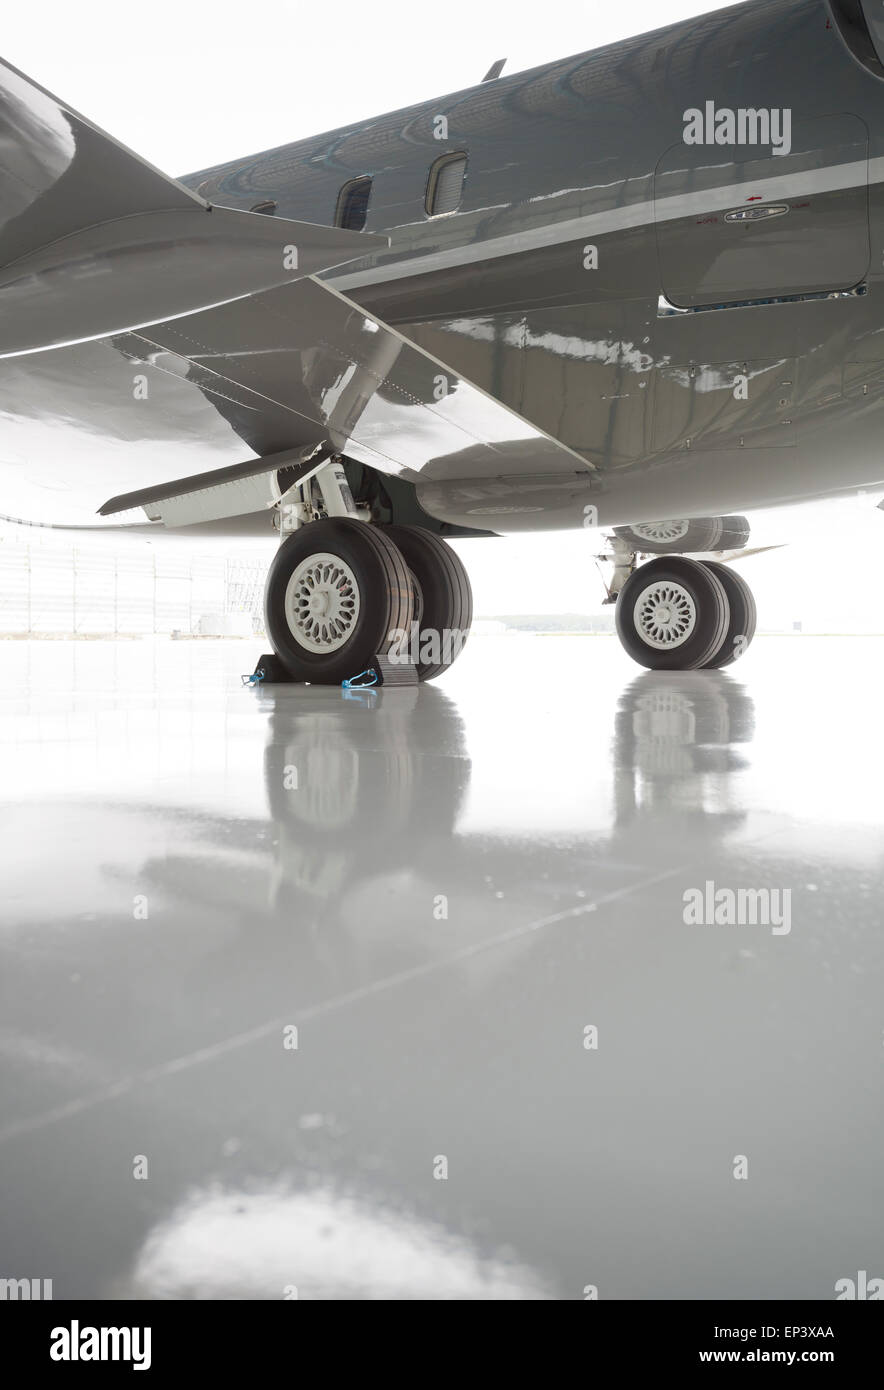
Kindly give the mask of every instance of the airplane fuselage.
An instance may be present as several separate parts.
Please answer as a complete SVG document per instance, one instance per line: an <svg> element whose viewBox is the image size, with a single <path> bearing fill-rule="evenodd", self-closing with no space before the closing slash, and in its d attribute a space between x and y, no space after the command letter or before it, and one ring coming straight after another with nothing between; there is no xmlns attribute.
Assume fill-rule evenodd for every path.
<svg viewBox="0 0 884 1390"><path fill-rule="evenodd" d="M765 0L740 6L190 176L186 181L209 200L245 209L271 200L280 215L333 223L342 187L357 178L371 179L365 229L390 236L390 249L320 277L570 448L590 466L591 478L572 500L572 481L538 479L529 452L495 497L518 508L528 498L537 510L511 513L505 530L561 524L564 486L575 525L587 500L611 523L719 512L826 496L883 483L878 446L884 385L884 320L880 308L884 238L884 82L850 55L821 0ZM466 172L458 211L433 217L426 209L428 184L435 161L451 152L466 154ZM456 479L418 482L418 494L427 511L467 525L472 519ZM743 138L772 134L767 144L736 143ZM702 125L689 133L689 111L700 112Z"/></svg>

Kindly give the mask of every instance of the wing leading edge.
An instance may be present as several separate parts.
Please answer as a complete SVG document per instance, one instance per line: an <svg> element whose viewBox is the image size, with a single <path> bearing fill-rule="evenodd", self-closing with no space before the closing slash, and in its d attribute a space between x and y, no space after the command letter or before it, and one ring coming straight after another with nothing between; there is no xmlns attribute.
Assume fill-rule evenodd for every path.
<svg viewBox="0 0 884 1390"><path fill-rule="evenodd" d="M364 256L372 247L388 245L388 239L209 205L174 179L165 176L15 70L0 62L0 335L0 357L37 351L135 329L258 292Z"/></svg>

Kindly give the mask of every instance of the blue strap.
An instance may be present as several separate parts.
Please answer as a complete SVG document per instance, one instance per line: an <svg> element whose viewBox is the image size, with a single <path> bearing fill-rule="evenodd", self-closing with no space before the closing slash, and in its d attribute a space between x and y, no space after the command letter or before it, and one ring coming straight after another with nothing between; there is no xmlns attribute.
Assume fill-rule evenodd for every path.
<svg viewBox="0 0 884 1390"><path fill-rule="evenodd" d="M346 690L353 689L364 689L369 688L378 684L378 676L373 668L368 668L353 677L342 681L342 688ZM370 677L370 679L363 680L363 677Z"/></svg>
<svg viewBox="0 0 884 1390"><path fill-rule="evenodd" d="M380 685L373 687L368 687L345 690L342 690L342 700L358 703L362 708L374 708L373 701L382 687Z"/></svg>
<svg viewBox="0 0 884 1390"><path fill-rule="evenodd" d="M265 673L262 667L254 672L242 675L241 678L243 686L249 685L253 686L258 684L265 679Z"/></svg>

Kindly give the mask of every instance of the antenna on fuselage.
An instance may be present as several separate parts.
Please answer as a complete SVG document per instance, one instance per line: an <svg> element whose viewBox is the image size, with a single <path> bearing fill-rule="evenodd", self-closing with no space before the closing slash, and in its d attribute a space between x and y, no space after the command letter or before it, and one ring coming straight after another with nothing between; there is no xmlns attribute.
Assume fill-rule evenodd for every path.
<svg viewBox="0 0 884 1390"><path fill-rule="evenodd" d="M496 80L501 74L507 60L507 58L496 60L481 81L486 82Z"/></svg>

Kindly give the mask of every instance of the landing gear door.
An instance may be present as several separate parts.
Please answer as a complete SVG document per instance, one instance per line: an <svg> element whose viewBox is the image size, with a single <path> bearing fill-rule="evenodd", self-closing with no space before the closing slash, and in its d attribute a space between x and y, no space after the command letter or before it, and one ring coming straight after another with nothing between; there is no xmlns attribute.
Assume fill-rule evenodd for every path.
<svg viewBox="0 0 884 1390"><path fill-rule="evenodd" d="M771 127L783 152L775 155L772 144L679 143L669 148L659 161L655 176L655 221L663 294L674 306L689 308L850 289L865 280L870 260L868 193L868 131L855 115L839 114L801 122L776 112ZM716 112L709 102L690 133L713 141L716 133L752 136L766 133L757 113L729 113L733 119L728 132L728 113Z"/></svg>

